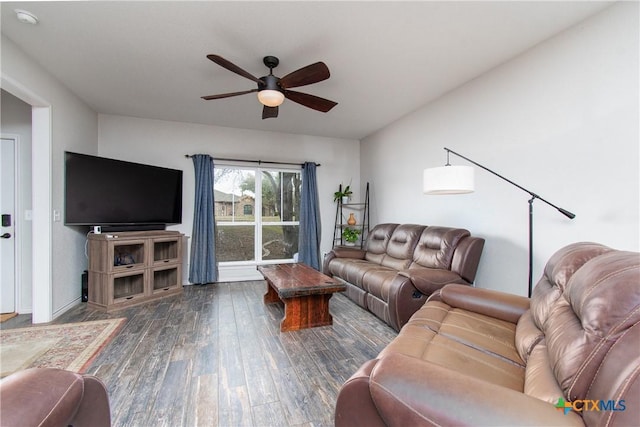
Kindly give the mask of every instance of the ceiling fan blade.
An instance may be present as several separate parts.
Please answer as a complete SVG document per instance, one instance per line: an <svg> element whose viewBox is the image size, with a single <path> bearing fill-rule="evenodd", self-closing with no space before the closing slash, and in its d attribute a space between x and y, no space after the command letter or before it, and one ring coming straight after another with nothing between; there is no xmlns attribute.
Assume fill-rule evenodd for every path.
<svg viewBox="0 0 640 427"><path fill-rule="evenodd" d="M294 91L286 90L285 93L285 97L295 102L312 109L323 112L327 112L339 103L309 94Z"/></svg>
<svg viewBox="0 0 640 427"><path fill-rule="evenodd" d="M264 106L263 109L262 118L263 120L269 118L275 118L278 116L278 112L279 108L278 107L274 107Z"/></svg>
<svg viewBox="0 0 640 427"><path fill-rule="evenodd" d="M205 96L200 97L205 100L209 100L225 98L256 92L259 90L257 89L251 89L251 90L236 92L220 94Z"/></svg>
<svg viewBox="0 0 640 427"><path fill-rule="evenodd" d="M280 79L280 85L283 89L303 86L319 82L327 79L331 76L328 67L322 62L318 62L292 72L288 74Z"/></svg>
<svg viewBox="0 0 640 427"><path fill-rule="evenodd" d="M210 54L206 57L215 63L226 69L244 77L258 83L262 82L258 78L249 73L236 65L218 55Z"/></svg>

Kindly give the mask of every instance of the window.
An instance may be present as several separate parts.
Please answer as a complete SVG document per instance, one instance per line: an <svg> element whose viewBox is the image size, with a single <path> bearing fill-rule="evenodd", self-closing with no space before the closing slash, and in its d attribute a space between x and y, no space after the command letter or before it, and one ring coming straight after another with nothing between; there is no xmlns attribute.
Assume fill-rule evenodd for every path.
<svg viewBox="0 0 640 427"><path fill-rule="evenodd" d="M262 261L291 260L298 251L299 213L301 182L301 175L299 171L287 171L262 168L244 168L226 166L215 168L214 183L215 198L216 240L217 259L220 263L245 262L257 263Z"/></svg>

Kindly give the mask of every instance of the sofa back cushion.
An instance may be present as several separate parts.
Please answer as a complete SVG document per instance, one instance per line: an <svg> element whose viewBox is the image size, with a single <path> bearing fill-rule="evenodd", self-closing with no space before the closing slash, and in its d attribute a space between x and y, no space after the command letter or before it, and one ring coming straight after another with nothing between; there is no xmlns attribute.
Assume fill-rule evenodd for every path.
<svg viewBox="0 0 640 427"><path fill-rule="evenodd" d="M640 258L636 252L613 251L604 254L588 262L574 274L568 283L564 295L568 303L565 313L560 311L549 318L548 327L551 332L570 314L574 316L571 320L575 326L562 331L557 340L549 341L550 356L554 361L556 375L561 381L561 385L571 400L586 398L593 379L610 349L634 325L640 322ZM628 366L632 355L637 360L638 347L637 343L627 343L629 359L620 366ZM594 397L598 399L610 399L609 395L602 397ZM578 361L577 356L582 356L582 360ZM571 360L575 354L577 359ZM571 350L567 351L567 345Z"/></svg>
<svg viewBox="0 0 640 427"><path fill-rule="evenodd" d="M604 246L591 243L578 243L566 247L556 253L547 264L542 278L534 290L531 301L531 316L536 327L543 334L546 347L546 358L559 388L568 400L587 399L613 399L620 395L619 390L609 390L606 396L588 396L595 377L607 364L607 355L621 338L640 320L640 257L635 253L613 250ZM633 357L637 358L637 348L630 348L634 345L621 340L621 346L627 346L626 353L630 356L626 363L633 365ZM521 342L516 344L520 351L537 351ZM517 340L522 340L525 335L516 333ZM613 379L612 385L626 382ZM619 369L620 375L629 375ZM527 371L534 368L528 364Z"/></svg>
<svg viewBox="0 0 640 427"><path fill-rule="evenodd" d="M395 228L387 246L386 253L381 262L381 265L398 270L402 270L408 268L412 260L414 251L425 226L412 224L402 224Z"/></svg>
<svg viewBox="0 0 640 427"><path fill-rule="evenodd" d="M388 243L394 231L398 226L398 224L393 223L377 224L369 233L367 238L365 259L368 261L381 264L383 258L386 253Z"/></svg>
<svg viewBox="0 0 640 427"><path fill-rule="evenodd" d="M461 240L466 237L470 236L470 232L464 229L433 226L425 228L421 234L415 250L413 254L413 262L421 267L444 269L450 270L453 257L456 248Z"/></svg>

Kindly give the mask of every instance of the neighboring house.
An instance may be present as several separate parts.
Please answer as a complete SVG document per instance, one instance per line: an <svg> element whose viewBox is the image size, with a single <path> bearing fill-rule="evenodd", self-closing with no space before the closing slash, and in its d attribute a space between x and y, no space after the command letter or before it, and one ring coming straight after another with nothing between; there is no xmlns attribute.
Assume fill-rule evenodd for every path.
<svg viewBox="0 0 640 427"><path fill-rule="evenodd" d="M216 216L235 216L236 218L246 216L253 216L255 209L255 200L253 197L246 195L239 196L232 193L225 193L218 190L214 190L214 208Z"/></svg>

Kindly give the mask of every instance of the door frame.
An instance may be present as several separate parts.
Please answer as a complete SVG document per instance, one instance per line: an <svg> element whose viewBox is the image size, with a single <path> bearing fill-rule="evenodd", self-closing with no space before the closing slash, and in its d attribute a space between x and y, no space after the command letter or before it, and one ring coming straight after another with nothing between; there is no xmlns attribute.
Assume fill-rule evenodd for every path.
<svg viewBox="0 0 640 427"><path fill-rule="evenodd" d="M52 285L53 281L52 258L52 168L52 105L43 97L35 93L17 80L9 76L3 70L0 80L1 87L26 103L32 106L32 157L31 161L32 175L32 262L31 266L32 274L32 323L46 323L53 320L53 298Z"/></svg>
<svg viewBox="0 0 640 427"><path fill-rule="evenodd" d="M20 136L15 134L10 134L0 133L0 139L13 140L13 184L14 188L13 195L13 215L12 219L13 223L14 257L13 267L14 271L13 275L14 281L13 285L14 289L14 312L18 313L22 305L21 302L22 280L21 274L22 262L22 240L21 225L18 219L19 212L22 212L19 194L20 182L20 167L19 158L21 146Z"/></svg>

